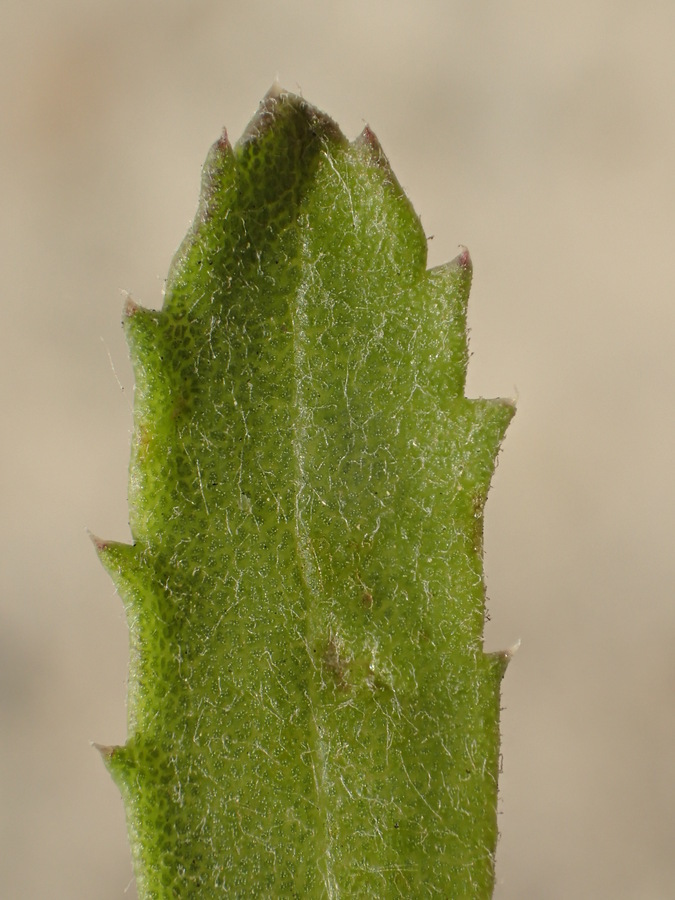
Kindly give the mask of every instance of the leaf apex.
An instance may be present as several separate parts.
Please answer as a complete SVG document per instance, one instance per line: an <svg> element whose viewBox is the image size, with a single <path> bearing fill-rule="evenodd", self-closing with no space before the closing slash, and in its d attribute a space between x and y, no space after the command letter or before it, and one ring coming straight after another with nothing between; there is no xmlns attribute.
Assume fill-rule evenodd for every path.
<svg viewBox="0 0 675 900"><path fill-rule="evenodd" d="M283 88L277 76L264 96L262 103L269 99L278 100L283 94L289 94L290 92Z"/></svg>
<svg viewBox="0 0 675 900"><path fill-rule="evenodd" d="M277 119L283 115L285 109L293 114L305 117L322 136L333 139L342 144L346 143L346 139L338 125L330 116L306 100L300 95L282 88L277 79L261 101L257 111L245 129L238 143L239 148L251 142L259 140L271 129Z"/></svg>

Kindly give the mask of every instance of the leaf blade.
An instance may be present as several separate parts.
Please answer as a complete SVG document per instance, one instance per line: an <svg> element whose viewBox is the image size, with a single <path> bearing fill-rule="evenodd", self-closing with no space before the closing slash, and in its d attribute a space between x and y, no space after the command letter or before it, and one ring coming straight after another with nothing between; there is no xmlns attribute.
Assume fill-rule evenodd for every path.
<svg viewBox="0 0 675 900"><path fill-rule="evenodd" d="M160 314L128 307L125 322L137 380L130 488L133 548L104 547L100 553L126 599L133 652L128 742L107 760L125 798L141 897L214 896L224 890L274 896L404 896L430 888L457 896L489 896L493 878L500 680L504 668L483 653L482 513L495 457L514 409L504 402L467 400L463 395L467 358L465 320L471 269L466 251L448 266L426 271L426 242L421 224L369 129L350 145L329 118L292 94L269 94L239 145L218 141L206 162L200 207L194 225L173 262Z"/></svg>

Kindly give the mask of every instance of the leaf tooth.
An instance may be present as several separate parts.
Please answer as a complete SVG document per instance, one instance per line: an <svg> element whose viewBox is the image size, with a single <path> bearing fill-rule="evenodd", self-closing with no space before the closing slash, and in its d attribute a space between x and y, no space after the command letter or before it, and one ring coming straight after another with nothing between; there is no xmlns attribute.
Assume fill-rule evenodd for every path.
<svg viewBox="0 0 675 900"><path fill-rule="evenodd" d="M141 565L137 546L111 541L106 541L90 534L100 561L110 576L123 605L129 630L131 646L136 645L140 638L140 620L147 611L155 606L147 586L147 574Z"/></svg>
<svg viewBox="0 0 675 900"><path fill-rule="evenodd" d="M127 334L133 334L136 329L143 328L148 329L155 328L158 324L161 313L158 311L148 309L136 303L130 295L127 295L123 309L123 318L122 322Z"/></svg>
<svg viewBox="0 0 675 900"><path fill-rule="evenodd" d="M118 542L102 540L92 535L92 540L102 564L111 577L128 612L130 607L143 605L139 598L144 585L143 576L138 549L138 545L131 545Z"/></svg>
<svg viewBox="0 0 675 900"><path fill-rule="evenodd" d="M97 742L91 742L91 746L98 751L107 767L114 752L122 748L118 745L104 745Z"/></svg>
<svg viewBox="0 0 675 900"><path fill-rule="evenodd" d="M135 302L131 295L127 293L125 296L125 301L123 309L123 323L125 319L133 317L140 309L139 305Z"/></svg>
<svg viewBox="0 0 675 900"><path fill-rule="evenodd" d="M385 168L393 175L391 166L379 140L368 124L352 143L355 148L361 148L367 152L372 161Z"/></svg>
<svg viewBox="0 0 675 900"><path fill-rule="evenodd" d="M514 644L505 650L499 651L495 651L485 654L491 665L498 682L501 681L511 660L520 646L520 639Z"/></svg>
<svg viewBox="0 0 675 900"><path fill-rule="evenodd" d="M210 148L202 168L201 185L198 207L192 225L172 258L165 287L165 298L164 309L166 309L175 285L181 282L185 270L189 265L190 252L196 242L199 231L218 210L219 204L219 196L226 192L227 186L232 184L234 177L234 151L228 136L227 130L224 126L220 136Z"/></svg>
<svg viewBox="0 0 675 900"><path fill-rule="evenodd" d="M96 551L99 555L106 550L111 542L105 540L100 538L92 532L88 531L88 535L94 546Z"/></svg>
<svg viewBox="0 0 675 900"><path fill-rule="evenodd" d="M361 154L364 159L377 167L384 173L386 182L394 188L395 192L404 197L416 219L417 217L404 190L395 174L388 158L384 151L378 137L367 124L362 131L352 143L352 147Z"/></svg>
<svg viewBox="0 0 675 900"><path fill-rule="evenodd" d="M112 568L116 570L123 562L125 558L133 556L134 560L137 554L136 545L102 539L90 533L90 537L99 555L104 566L108 569Z"/></svg>
<svg viewBox="0 0 675 900"><path fill-rule="evenodd" d="M162 315L161 311L151 310L137 304L131 297L127 296L124 307L122 323L129 348L135 375L138 383L142 374L140 369L147 361L151 355L156 353L159 334L159 324Z"/></svg>
<svg viewBox="0 0 675 900"><path fill-rule="evenodd" d="M131 785L131 781L132 769L134 768L128 745L103 745L93 742L93 746L100 754L106 768L117 785L120 790L123 790Z"/></svg>
<svg viewBox="0 0 675 900"><path fill-rule="evenodd" d="M483 507L495 468L497 455L509 424L515 412L515 407L512 401L501 399L466 399L466 416L464 420L462 440L466 441L467 455L464 488L473 499L476 514L482 516Z"/></svg>
<svg viewBox="0 0 675 900"><path fill-rule="evenodd" d="M459 268L471 272L473 269L473 265L468 248L464 245L460 245L460 253L449 262L448 266Z"/></svg>
<svg viewBox="0 0 675 900"><path fill-rule="evenodd" d="M485 437L491 437L495 455L504 437L508 426L515 413L515 404L513 400L506 398L496 398L490 399L481 398L468 400L475 411L477 423L481 430L488 433Z"/></svg>
<svg viewBox="0 0 675 900"><path fill-rule="evenodd" d="M226 127L223 127L221 134L217 141L215 142L214 146L218 148L222 153L227 153L232 151L231 145Z"/></svg>
<svg viewBox="0 0 675 900"><path fill-rule="evenodd" d="M426 275L428 282L437 287L441 287L444 293L453 295L459 303L461 311L466 314L468 304L473 272L472 261L468 249L460 244L461 249L460 253L450 261L426 271Z"/></svg>
<svg viewBox="0 0 675 900"><path fill-rule="evenodd" d="M227 170L231 168L234 157L234 152L228 136L227 130L224 126L220 136L211 147L208 153L202 169L202 186L200 196L200 203L192 229L188 233L186 237L193 241L195 228L207 217L210 209L210 203L217 192L223 188L223 184L231 179L232 175Z"/></svg>

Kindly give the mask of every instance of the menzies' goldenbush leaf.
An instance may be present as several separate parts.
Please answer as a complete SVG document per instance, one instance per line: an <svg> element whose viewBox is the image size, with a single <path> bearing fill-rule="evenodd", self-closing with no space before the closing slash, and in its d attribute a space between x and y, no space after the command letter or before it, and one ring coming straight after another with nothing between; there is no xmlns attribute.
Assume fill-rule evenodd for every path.
<svg viewBox="0 0 675 900"><path fill-rule="evenodd" d="M131 546L98 541L99 552L125 603L130 631L129 739L123 747L104 748L107 763L124 796L140 897L488 897L492 890L496 827L499 685L507 656L483 653L482 513L497 451L514 408L507 402L464 398L467 351L465 317L472 268L466 250L448 265L427 271L425 233L370 130L349 144L334 122L296 95L272 90L235 148L223 136L207 156L199 214L171 267L163 310L155 313L129 304L124 318L135 370L135 425L130 475Z"/></svg>

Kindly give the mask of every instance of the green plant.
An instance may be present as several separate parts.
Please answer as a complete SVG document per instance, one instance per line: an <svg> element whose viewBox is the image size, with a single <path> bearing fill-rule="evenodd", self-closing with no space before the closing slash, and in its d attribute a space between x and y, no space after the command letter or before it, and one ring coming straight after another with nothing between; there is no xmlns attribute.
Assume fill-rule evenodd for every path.
<svg viewBox="0 0 675 900"><path fill-rule="evenodd" d="M124 319L137 381L129 495L133 545L95 541L125 603L130 633L129 738L124 746L101 749L124 799L140 897L489 897L494 877L499 729L499 684L509 655L483 653L482 514L496 454L514 408L507 402L464 398L467 351L465 315L471 277L468 251L443 267L427 270L425 233L370 129L350 144L332 120L297 96L273 89L234 149L223 135L208 155L198 216L171 266L163 309L156 313L128 303Z"/></svg>

